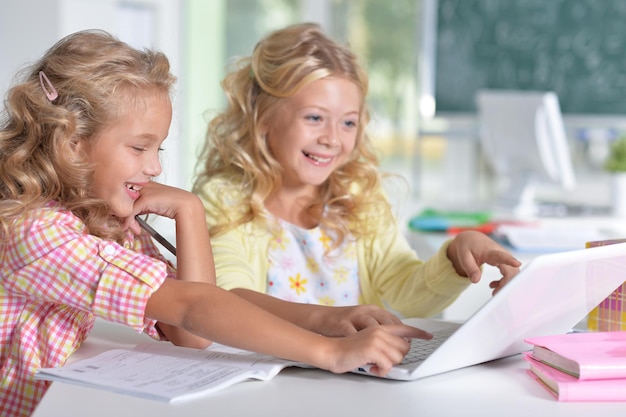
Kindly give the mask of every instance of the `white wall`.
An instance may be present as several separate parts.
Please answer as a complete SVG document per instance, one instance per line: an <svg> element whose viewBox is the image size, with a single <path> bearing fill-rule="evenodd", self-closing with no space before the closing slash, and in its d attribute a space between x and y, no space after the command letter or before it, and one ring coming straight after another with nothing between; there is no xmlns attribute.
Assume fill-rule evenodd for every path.
<svg viewBox="0 0 626 417"><path fill-rule="evenodd" d="M27 62L35 60L59 37L59 10L57 6L58 1L32 0L6 0L0 3L0 90L4 96L17 70Z"/></svg>
<svg viewBox="0 0 626 417"><path fill-rule="evenodd" d="M64 36L79 30L93 28L106 30L135 47L151 47L164 51L170 60L173 73L178 76L180 72L180 11L182 0L63 0L5 0L0 3L0 89L4 98L17 70L35 61L49 48ZM174 95L174 118L163 158L164 171L161 180L171 185L186 186L186 179L182 172L179 153L181 132L179 104L182 99L179 95Z"/></svg>

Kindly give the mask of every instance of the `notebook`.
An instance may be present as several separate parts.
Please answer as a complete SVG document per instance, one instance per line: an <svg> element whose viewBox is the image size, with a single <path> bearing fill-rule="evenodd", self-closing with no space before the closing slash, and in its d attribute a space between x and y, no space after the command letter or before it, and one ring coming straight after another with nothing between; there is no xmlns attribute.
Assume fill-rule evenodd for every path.
<svg viewBox="0 0 626 417"><path fill-rule="evenodd" d="M398 364L384 377L397 380L414 380L528 351L533 347L525 342L524 338L566 333L584 318L587 314L626 280L626 243L540 255L523 267L517 276L462 324L428 319L405 319L405 323L433 332L449 332L448 336L435 337L438 346L423 360L413 363ZM355 373L376 376L365 366L354 370ZM428 342L416 338L414 344Z"/></svg>

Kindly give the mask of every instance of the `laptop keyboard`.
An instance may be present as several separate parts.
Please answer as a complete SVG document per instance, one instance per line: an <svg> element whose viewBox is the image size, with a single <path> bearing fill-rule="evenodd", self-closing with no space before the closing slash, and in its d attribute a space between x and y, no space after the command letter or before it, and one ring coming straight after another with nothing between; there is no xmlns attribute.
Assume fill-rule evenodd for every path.
<svg viewBox="0 0 626 417"><path fill-rule="evenodd" d="M439 330L430 332L433 334L433 338L429 340L414 338L411 342L411 346L409 351L400 364L402 365L406 364L419 362L424 360L427 357L437 348L452 334L457 330L457 327L450 327Z"/></svg>

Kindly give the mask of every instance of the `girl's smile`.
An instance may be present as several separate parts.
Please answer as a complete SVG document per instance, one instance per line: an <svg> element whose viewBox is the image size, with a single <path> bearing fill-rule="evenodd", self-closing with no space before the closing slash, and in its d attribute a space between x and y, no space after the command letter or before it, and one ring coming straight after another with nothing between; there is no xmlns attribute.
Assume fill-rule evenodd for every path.
<svg viewBox="0 0 626 417"><path fill-rule="evenodd" d="M141 189L143 185L132 184L128 183L130 184L126 184L127 189L129 194L133 200L135 200L139 198Z"/></svg>
<svg viewBox="0 0 626 417"><path fill-rule="evenodd" d="M318 155L304 151L303 152L304 156L310 159L313 164L320 166L327 166L333 161L334 157L332 156L328 156Z"/></svg>

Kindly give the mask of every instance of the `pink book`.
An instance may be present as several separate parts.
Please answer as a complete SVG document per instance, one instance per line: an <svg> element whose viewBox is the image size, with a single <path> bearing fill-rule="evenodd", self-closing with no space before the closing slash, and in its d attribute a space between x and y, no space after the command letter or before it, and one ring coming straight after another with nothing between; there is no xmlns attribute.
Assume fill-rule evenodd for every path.
<svg viewBox="0 0 626 417"><path fill-rule="evenodd" d="M530 354L525 354L524 359L530 363L530 368L529 375L539 382L559 401L568 402L577 402L626 401L626 379L609 379L587 380L580 380L570 375L553 368L533 359Z"/></svg>
<svg viewBox="0 0 626 417"><path fill-rule="evenodd" d="M581 380L622 378L626 378L626 332L587 332L585 333L574 333L530 338L524 339L528 343L534 345L532 353L533 358L569 374Z"/></svg>

